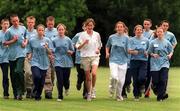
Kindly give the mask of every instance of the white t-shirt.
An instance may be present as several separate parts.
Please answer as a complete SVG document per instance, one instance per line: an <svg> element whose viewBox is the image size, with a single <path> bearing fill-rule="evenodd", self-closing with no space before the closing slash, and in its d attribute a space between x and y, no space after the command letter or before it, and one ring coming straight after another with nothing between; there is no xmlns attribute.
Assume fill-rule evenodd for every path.
<svg viewBox="0 0 180 111"><path fill-rule="evenodd" d="M94 31L93 30L93 34L91 35L87 34L86 30L85 32L83 32L81 33L77 43L76 46L77 47L84 43L84 41L88 39L89 40L88 44L85 44L80 50L81 53L81 57L88 57L99 56L100 54L101 53L97 54L96 55L96 51L102 47L101 39L99 33Z"/></svg>

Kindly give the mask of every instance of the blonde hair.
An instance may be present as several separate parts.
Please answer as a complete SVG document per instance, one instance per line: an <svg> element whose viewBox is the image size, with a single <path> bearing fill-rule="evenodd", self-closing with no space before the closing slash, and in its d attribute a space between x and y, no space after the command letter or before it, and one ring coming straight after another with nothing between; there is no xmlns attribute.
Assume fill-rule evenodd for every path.
<svg viewBox="0 0 180 111"><path fill-rule="evenodd" d="M116 32L116 28L118 24L122 24L124 28L124 33L128 33L128 28L125 24L124 22L120 21L118 21L115 25L115 29L114 29Z"/></svg>
<svg viewBox="0 0 180 111"><path fill-rule="evenodd" d="M135 34L136 29L140 27L143 31L143 26L138 24L138 25L135 26L133 31Z"/></svg>
<svg viewBox="0 0 180 111"><path fill-rule="evenodd" d="M89 18L85 21L84 25L87 26L91 21L95 27L95 23L94 19L90 18Z"/></svg>
<svg viewBox="0 0 180 111"><path fill-rule="evenodd" d="M65 31L65 34L69 34L68 33L66 26L62 23L59 23L56 28L57 28L57 31L61 25L64 29Z"/></svg>
<svg viewBox="0 0 180 111"><path fill-rule="evenodd" d="M45 26L42 24L38 24L36 28L38 30L39 27L43 27L45 30Z"/></svg>
<svg viewBox="0 0 180 111"><path fill-rule="evenodd" d="M1 22L2 25L4 22L9 22L9 19L2 19Z"/></svg>

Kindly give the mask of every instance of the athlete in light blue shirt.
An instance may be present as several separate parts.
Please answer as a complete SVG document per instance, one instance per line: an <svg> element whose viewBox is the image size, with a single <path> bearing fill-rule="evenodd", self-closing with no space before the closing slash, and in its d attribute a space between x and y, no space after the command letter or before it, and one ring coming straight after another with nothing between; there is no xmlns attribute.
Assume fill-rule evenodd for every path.
<svg viewBox="0 0 180 111"><path fill-rule="evenodd" d="M152 40L150 40L154 34L153 30L151 30L152 22L152 20L150 19L145 19L143 22L143 29L144 27L143 32L143 36L149 40L149 42ZM151 83L150 67L150 56L148 56L148 60L147 73L145 87L145 98L149 98L150 94L150 87L149 87Z"/></svg>
<svg viewBox="0 0 180 111"><path fill-rule="evenodd" d="M31 59L31 69L33 77L33 82L34 86L33 90L33 94L35 94L35 100L40 100L43 88L45 81L46 74L47 70L48 69L50 65L50 61L48 56L51 55L52 55L53 47L51 40L48 38L44 37L44 32L45 28L44 25L40 24L37 27L37 37L30 39L29 43L28 52L29 54L28 59Z"/></svg>
<svg viewBox="0 0 180 111"><path fill-rule="evenodd" d="M75 54L75 64L80 64L80 58L81 60L80 51L77 49L76 49ZM72 39L73 44L75 47L75 45L78 41L79 35L80 37L81 32L77 33Z"/></svg>
<svg viewBox="0 0 180 111"><path fill-rule="evenodd" d="M76 47L75 46L78 41L79 37L82 32L80 32L76 34L72 39L73 44L76 50L75 51L75 62L77 74L77 81L76 86L77 90L80 90L81 88L82 82L84 84L83 87L84 85L83 90L83 94L82 94L84 99L85 97L86 99L87 91L85 81L85 73L83 69L81 67L81 61L80 63L81 58L80 54L80 50L76 49ZM85 26L84 23L82 28L85 32Z"/></svg>
<svg viewBox="0 0 180 111"><path fill-rule="evenodd" d="M135 101L139 101L139 97L141 97L141 94L144 93L146 79L147 71L147 66L148 56L147 51L149 43L148 39L144 37L143 38L142 32L143 34L143 27L140 25L136 25L134 29L135 35L135 37L131 38L130 41L129 53L131 54L130 67L131 72L133 72L132 77L133 75L133 88L134 86L133 92Z"/></svg>
<svg viewBox="0 0 180 111"><path fill-rule="evenodd" d="M157 28L157 32L156 33L158 37L157 39L153 40L150 44L148 51L148 52L151 56L150 65L151 63L151 72L153 87L155 94L156 92L157 97L157 101L161 101L166 99L168 98L168 94L166 93L168 77L168 73L170 65L169 61L170 60L173 54L173 47L169 41L164 38L164 33L162 28L160 27L161 28Z"/></svg>
<svg viewBox="0 0 180 111"><path fill-rule="evenodd" d="M169 22L166 20L164 20L162 21L160 26L161 26L164 32L164 38L168 40L171 44L173 47L174 49L176 47L177 43L176 37L175 36L172 32L168 31L169 27Z"/></svg>
<svg viewBox="0 0 180 111"><path fill-rule="evenodd" d="M3 91L3 95L4 99L8 99L9 97L9 83L8 72L8 68L9 64L7 63L9 63L8 58L9 54L9 50L8 46L4 46L3 44L5 40L5 34L7 31L9 27L9 20L7 19L3 19L2 18L1 23L2 30L0 30L0 65L2 72L2 79Z"/></svg>
<svg viewBox="0 0 180 111"><path fill-rule="evenodd" d="M58 32L58 36L53 40L53 44L55 49L54 53L55 57L54 64L56 72L57 82L58 93L58 97L57 101L62 101L63 99L63 86L65 89L65 94L68 95L69 93L70 81L69 77L70 79L71 68L73 65L72 57L71 57L74 51L74 47L72 42L70 38L65 35L66 30L66 26L64 24L60 23L59 23L57 27Z"/></svg>
<svg viewBox="0 0 180 111"><path fill-rule="evenodd" d="M30 59L29 61L27 57L29 56L27 53L24 64L25 81L26 97L27 98L32 98L33 94L32 95L33 83L31 68ZM36 37L37 37L37 32L34 28L36 20L37 19L33 16L29 16L26 18L27 28L26 33L26 37L28 40L28 41L33 38ZM26 54L27 52L28 49L27 48L29 47L26 47Z"/></svg>
<svg viewBox="0 0 180 111"><path fill-rule="evenodd" d="M27 40L25 36L26 34L26 28L23 26L19 24L19 17L17 15L13 15L10 17L12 25L8 30L5 35L5 37L6 41L2 44L10 46L9 47L9 54L10 70L11 80L13 88L14 98L20 100L22 100L22 96L24 93L24 60L26 55L25 48L27 44Z"/></svg>
<svg viewBox="0 0 180 111"><path fill-rule="evenodd" d="M107 43L106 44L106 58L109 58L109 63L111 75L110 78L109 92L111 97L113 96L116 91L116 99L117 101L121 101L123 100L122 93L123 88L125 80L127 68L128 59L128 55L129 39L126 33L125 32L126 25L123 22L119 21L118 21L115 26L116 33L111 35L108 39Z"/></svg>
<svg viewBox="0 0 180 111"><path fill-rule="evenodd" d="M46 76L44 89L45 93L45 98L48 99L52 99L53 84L54 84L55 73L52 61L51 62L50 66L47 72L47 76ZM54 28L55 24L55 18L52 16L48 16L46 19L46 24L47 28L45 28L45 36L51 40L52 42L53 40L58 34L57 30L58 29ZM51 56L48 57L51 58L52 58L52 54Z"/></svg>

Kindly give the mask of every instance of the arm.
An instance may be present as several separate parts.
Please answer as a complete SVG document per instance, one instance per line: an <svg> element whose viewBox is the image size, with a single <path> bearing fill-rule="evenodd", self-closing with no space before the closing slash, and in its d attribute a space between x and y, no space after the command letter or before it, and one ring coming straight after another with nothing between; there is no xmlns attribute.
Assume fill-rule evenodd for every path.
<svg viewBox="0 0 180 111"><path fill-rule="evenodd" d="M108 59L110 57L110 53L109 52L110 48L108 47L107 46L105 50L106 54L106 59Z"/></svg>
<svg viewBox="0 0 180 111"><path fill-rule="evenodd" d="M6 40L3 44L5 46L10 45L14 43L18 40L18 36L17 35L13 36L14 37L10 40ZM6 36L6 35L5 34L5 36ZM10 36L10 35L9 34L9 36Z"/></svg>

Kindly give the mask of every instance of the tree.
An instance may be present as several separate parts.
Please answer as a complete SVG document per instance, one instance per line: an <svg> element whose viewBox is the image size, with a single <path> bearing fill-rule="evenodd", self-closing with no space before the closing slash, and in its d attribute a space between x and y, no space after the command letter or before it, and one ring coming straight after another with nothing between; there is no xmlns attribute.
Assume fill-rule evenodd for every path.
<svg viewBox="0 0 180 111"><path fill-rule="evenodd" d="M84 16L87 12L87 8L85 4L85 0L45 0L7 0L3 0L1 1L0 2L0 11L1 15L0 18L9 17L11 13L16 13L20 16L24 23L25 23L25 18L30 15L32 15L36 17L37 19L37 24L40 23L45 24L45 21L46 17L51 15L55 17L56 19L56 23L60 23L58 22L64 23L67 27L69 32L71 32L74 28L76 24L76 18Z"/></svg>
<svg viewBox="0 0 180 111"><path fill-rule="evenodd" d="M105 46L107 40L110 34L114 33L114 27L116 22L120 20L121 21L125 22L125 23L129 29L129 34L134 37L133 30L134 26L138 24L142 24L144 19L148 18L152 19L153 23L153 29L154 29L156 24L157 26L161 21L165 19L169 21L170 21L171 26L170 27L170 31L171 31L177 36L175 37L179 37L180 35L179 28L180 30L180 25L176 25L180 23L180 11L179 13L180 7L180 1L174 0L124 0L87 0L86 2L88 9L90 13L89 16L95 19L97 26L96 24L95 30L96 30L100 33L102 37L103 45ZM172 63L175 65L179 62L175 61ZM177 53L175 53L174 57L176 58L177 57ZM102 60L104 60L104 55L102 55ZM103 50L102 54L103 52L104 54L104 48Z"/></svg>

